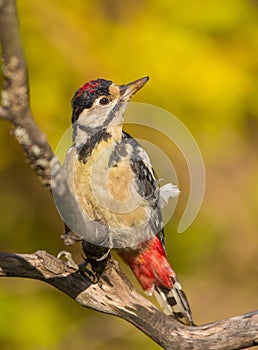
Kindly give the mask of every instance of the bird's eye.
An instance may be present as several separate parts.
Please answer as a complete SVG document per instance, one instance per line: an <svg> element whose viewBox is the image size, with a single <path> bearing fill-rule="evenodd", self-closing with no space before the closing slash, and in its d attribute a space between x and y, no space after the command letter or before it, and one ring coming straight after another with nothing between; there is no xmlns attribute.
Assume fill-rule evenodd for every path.
<svg viewBox="0 0 258 350"><path fill-rule="evenodd" d="M99 102L101 105L105 105L109 104L110 100L109 98L105 97L104 97L100 99Z"/></svg>

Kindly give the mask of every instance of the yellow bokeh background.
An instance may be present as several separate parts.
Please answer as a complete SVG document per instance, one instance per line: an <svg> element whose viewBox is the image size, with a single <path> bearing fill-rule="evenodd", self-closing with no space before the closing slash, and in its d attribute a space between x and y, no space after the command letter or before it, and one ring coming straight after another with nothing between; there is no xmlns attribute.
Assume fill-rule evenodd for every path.
<svg viewBox="0 0 258 350"><path fill-rule="evenodd" d="M176 228L186 202L189 185L188 170L183 159L169 143L150 131L143 131L147 140L150 139L164 150L175 166L181 190L179 205L174 217L167 226L167 247L168 255L190 300L196 324L209 322L257 309L258 305L258 156L258 20L258 5L256 0L169 1L165 0L102 0L52 1L17 0L22 41L29 68L31 103L34 116L54 150L70 122L71 112L70 101L74 91L86 81L100 77L110 79L118 83L126 83L146 75L151 78L148 84L135 96L134 100L158 106L176 115L189 129L199 145L205 163L207 179L205 197L199 214L192 226L183 234L177 234ZM119 319L82 308L60 292L38 281L0 278L0 349L5 350L67 350L159 349L159 347L134 327ZM65 248L60 237L63 227L50 195L40 184L35 175L24 161L23 155L17 142L10 136L8 123L0 121L0 250L21 253L31 253L41 248L53 254ZM81 259L79 245L70 249L77 260ZM129 131L140 139L142 130ZM127 268L122 264L123 269L134 279Z"/></svg>

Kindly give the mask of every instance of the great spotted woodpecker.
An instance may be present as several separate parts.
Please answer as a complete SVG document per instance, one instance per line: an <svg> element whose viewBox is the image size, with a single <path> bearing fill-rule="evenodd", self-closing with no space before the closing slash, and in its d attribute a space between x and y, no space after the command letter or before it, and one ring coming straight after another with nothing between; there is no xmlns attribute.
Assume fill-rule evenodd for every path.
<svg viewBox="0 0 258 350"><path fill-rule="evenodd" d="M148 76L124 85L118 85L109 80L99 79L88 82L75 92L72 103L73 144L67 154L65 165L67 173L69 186L80 208L87 218L105 228L106 235L100 235L99 241L95 239L94 244L85 240L81 243L87 260L91 265L92 273L100 274L103 270L108 259L110 248L116 248L121 258L129 265L144 291L150 294L154 293L163 310L185 324L193 325L189 304L175 273L167 260L164 241L164 230L161 213L161 206L168 201L169 197L177 195L179 191L177 187L169 184L159 188L159 181L155 178L149 157L145 151L135 139L123 131L124 115L131 97L149 80Z"/></svg>

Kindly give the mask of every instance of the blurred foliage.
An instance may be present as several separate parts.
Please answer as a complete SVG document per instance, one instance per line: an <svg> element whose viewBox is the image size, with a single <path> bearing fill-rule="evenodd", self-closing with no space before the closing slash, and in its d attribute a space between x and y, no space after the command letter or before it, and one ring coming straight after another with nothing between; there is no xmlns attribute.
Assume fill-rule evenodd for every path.
<svg viewBox="0 0 258 350"><path fill-rule="evenodd" d="M29 67L32 109L38 124L47 135L53 148L57 146L59 139L70 124L70 100L75 90L87 80L103 76L119 83L124 83L149 74L151 82L133 99L162 107L180 118L189 128L199 144L206 165L207 177L206 195L199 216L185 234L167 234L168 253L190 299L196 323L207 322L256 309L258 300L258 239L257 235L258 217L258 168L257 157L258 115L258 41L257 0L204 1L144 0L76 0L47 0L43 3L31 0L18 0L18 6L22 40ZM0 346L2 350L85 349L159 349L157 345L124 321L81 308L59 292L39 282L8 278L0 280ZM0 138L0 212L1 250L29 253L41 248L55 254L64 247L60 238L63 228L50 195L42 188L35 176L25 163L18 145L8 134L9 126L1 121ZM167 232L176 232L177 222L187 197L189 181L186 165L169 144L146 132L145 137L157 142L173 160L182 193L175 219L168 224ZM70 250L80 259L80 247L74 247Z"/></svg>

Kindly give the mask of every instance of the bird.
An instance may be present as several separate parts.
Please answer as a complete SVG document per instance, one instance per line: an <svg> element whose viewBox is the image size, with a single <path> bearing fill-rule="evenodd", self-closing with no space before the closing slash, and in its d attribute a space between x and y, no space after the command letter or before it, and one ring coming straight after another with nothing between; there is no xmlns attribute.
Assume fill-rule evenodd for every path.
<svg viewBox="0 0 258 350"><path fill-rule="evenodd" d="M124 116L132 96L147 83L150 77L144 77L125 84L119 85L110 80L100 78L87 82L76 91L72 99L72 113L73 143L67 153L64 167L67 174L67 180L70 189L87 221L95 224L94 229L90 228L86 238L82 240L82 246L88 270L92 276L101 275L110 257L110 250L114 248L123 261L129 265L136 278L145 292L150 295L154 294L163 311L186 325L194 325L189 303L176 275L167 258L161 209L168 202L169 198L177 196L179 191L176 185L168 184L160 187L160 181L155 174L149 156L142 146L129 134L123 130Z"/></svg>

